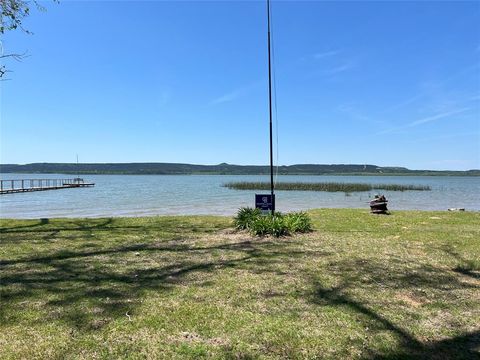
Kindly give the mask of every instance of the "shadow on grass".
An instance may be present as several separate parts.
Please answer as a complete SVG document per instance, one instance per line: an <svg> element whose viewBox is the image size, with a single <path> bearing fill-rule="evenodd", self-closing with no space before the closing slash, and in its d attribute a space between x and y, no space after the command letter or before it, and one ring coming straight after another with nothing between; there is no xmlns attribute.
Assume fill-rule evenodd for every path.
<svg viewBox="0 0 480 360"><path fill-rule="evenodd" d="M41 240L60 240L93 239L95 234L102 235L107 232L112 237L118 235L132 233L136 231L140 234L144 235L153 234L166 234L170 239L173 234L186 234L191 235L212 233L227 227L226 223L214 223L207 221L201 221L193 223L189 218L196 218L194 216L183 219L180 217L152 217L143 222L139 221L135 225L127 218L106 218L84 219L55 219L51 220L47 218L41 219L35 223L27 225L6 226L0 227L1 244L13 243L17 244L23 241L30 242L33 236L40 237Z"/></svg>
<svg viewBox="0 0 480 360"><path fill-rule="evenodd" d="M467 266L458 266L453 269L453 271L454 271L470 277L476 279L480 279L480 272L472 270L472 268Z"/></svg>
<svg viewBox="0 0 480 360"><path fill-rule="evenodd" d="M420 297L425 296L425 292L434 292L436 301L448 300L451 296L451 292L458 289L475 289L480 287L460 281L458 277L446 270L424 265L418 265L413 268L408 264L397 259L389 266L384 263L380 263L363 260L347 260L336 263L332 268L332 272L337 273L340 285L330 288L322 286L319 282L314 281L314 290L312 302L320 306L329 306L345 308L360 316L362 322L369 327L371 331L387 331L393 333L400 343L400 347L395 351L386 355L371 351L363 358L374 359L479 359L480 331L475 331L444 340L427 343L420 342L409 331L388 318L392 315L382 315L382 310L375 297L367 298L381 289L393 289L400 292L407 291ZM361 289L365 298L358 298L351 294L356 293ZM386 310L391 309L393 305L387 305ZM403 321L408 324L408 318Z"/></svg>
<svg viewBox="0 0 480 360"><path fill-rule="evenodd" d="M479 359L478 349L480 345L480 331L475 331L448 339L425 344L419 341L405 330L396 325L385 317L374 311L360 302L353 299L344 293L341 287L330 289L317 287L315 295L315 302L320 305L327 305L345 307L349 308L359 314L366 316L370 326L377 326L372 330L385 330L393 332L400 340L401 347L392 354L385 355L367 351L366 359L438 359Z"/></svg>
<svg viewBox="0 0 480 360"><path fill-rule="evenodd" d="M157 216L159 217L144 218L154 222L137 223L139 225L132 225L129 220L139 220L136 218L111 218L59 219L55 219L51 220L47 218L39 219L37 223L26 225L6 226L0 227L0 234L17 233L36 233L56 231L58 232L65 231L71 232L80 231L110 231L115 230L119 231L136 230L178 232L178 228L183 228L190 232L205 231L207 232L226 227L206 221L193 224L190 218L194 218L197 216L191 216L184 219L181 217Z"/></svg>
<svg viewBox="0 0 480 360"><path fill-rule="evenodd" d="M231 269L249 270L253 272L282 274L275 265L312 255L311 251L300 251L293 240L272 241L239 239L235 242L216 241L213 246L199 246L192 242L177 241L187 238L196 231L209 232L216 228L205 224L192 224L165 219L146 225L131 225L107 218L81 221L72 221L71 225L55 227L51 222L10 228L3 232L2 240L13 242L23 239L24 234L42 233L44 243L60 238L67 239L73 231L76 239L88 240L95 232L109 231L109 238L129 232L134 238L122 240L124 245L102 245L101 249L82 248L75 250L57 250L22 258L1 260L0 319L1 324L18 323L30 306L38 306L32 317L39 323L55 321L63 322L82 332L94 331L119 318L127 319L127 314L134 317L146 292L153 291L163 293L173 291L178 285L201 286L213 286L215 272ZM307 294L315 305L345 308L357 314L360 321L373 329L390 331L399 339L400 346L387 355L371 352L365 357L373 359L441 359L445 358L476 359L475 346L479 345L479 331L466 333L453 338L426 344L419 341L407 330L371 305L369 301L352 295L352 290L360 289L373 294L383 287L410 291L419 297L426 296L417 289L431 289L440 300L445 299L456 289L479 288L473 284L461 282L453 272L426 265L411 264L400 258L391 257L385 262L376 262L359 259L337 261L328 267L329 275L334 276L340 285L329 288L315 281L313 294ZM140 238L138 234L155 236L157 232L168 233L161 241L134 243ZM315 251L314 256L329 256L327 252ZM282 296L267 291L265 297ZM299 270L298 278L309 276ZM102 240L95 239L88 243L95 245ZM206 274L201 279L190 274Z"/></svg>
<svg viewBox="0 0 480 360"><path fill-rule="evenodd" d="M458 264L458 265L452 270L463 275L476 279L480 279L480 259L468 259L461 255L450 246L445 246L441 247L441 251L442 250L451 256L455 258Z"/></svg>
<svg viewBox="0 0 480 360"><path fill-rule="evenodd" d="M5 227L0 227L0 233L10 233L29 232L50 231L55 230L59 231L66 230L90 230L102 228L106 227L113 222L113 218L100 219L84 220L86 221L76 220L71 221L67 220L62 220L63 224L71 222L72 227L68 227L64 226L60 227L56 226L49 218L41 218L36 222L32 224L26 225L21 225ZM90 224L94 223L96 225L85 225L84 222ZM44 227L43 229L39 229L36 227Z"/></svg>
<svg viewBox="0 0 480 360"><path fill-rule="evenodd" d="M36 229L31 229L37 227L46 225L50 223L50 219L48 218L40 218L38 221L32 224L9 227L0 227L0 233L17 232L21 232L30 230L34 230Z"/></svg>
<svg viewBox="0 0 480 360"><path fill-rule="evenodd" d="M342 277L343 281L350 285L360 286L364 288L370 287L403 290L419 290L419 296L424 296L422 289L430 289L435 290L446 297L450 296L449 292L458 289L480 288L480 286L470 283L462 282L453 272L427 264L413 263L411 259L408 260L397 257L390 256L389 261L375 261L363 259L349 259L332 263L329 268L332 273Z"/></svg>
<svg viewBox="0 0 480 360"><path fill-rule="evenodd" d="M178 243L177 239L184 239L185 231L176 229L172 221L171 228L172 233L169 238L147 243L134 244L136 230L130 230L134 238L126 240L122 246L111 246L93 250L88 249L45 251L47 255L40 255L23 258L0 260L2 271L0 295L2 303L0 310L0 322L5 324L18 322L22 315L24 305L26 311L31 304L40 304L40 310L44 315L38 318L39 322L56 320L65 323L82 331L88 331L100 328L117 318L133 316L145 293L152 290L162 292L172 291L178 284L196 286L210 286L205 282L201 285L194 279L189 279L189 274L210 273L231 268L246 268L263 272L277 272L269 266L284 259L305 256L303 251L286 251L285 247L289 244L288 240L276 244L266 241L252 242L248 240L231 243L216 241L213 246L192 246L192 242ZM76 231L80 231L79 238L88 240L89 234L105 226L113 226L108 221L92 226L81 226ZM51 241L61 236L59 229L49 229L47 235ZM165 231L163 226L155 224L142 230L154 235L156 227ZM9 234L14 238L19 234Z"/></svg>

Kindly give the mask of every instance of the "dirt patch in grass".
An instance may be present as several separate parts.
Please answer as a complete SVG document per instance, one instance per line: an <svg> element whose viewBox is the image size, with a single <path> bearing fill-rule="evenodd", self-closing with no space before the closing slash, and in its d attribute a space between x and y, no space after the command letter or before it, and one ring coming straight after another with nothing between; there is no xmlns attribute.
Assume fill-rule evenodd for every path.
<svg viewBox="0 0 480 360"><path fill-rule="evenodd" d="M425 299L424 298L418 297L410 293L401 293L397 295L396 294L396 298L400 300L409 306L415 308L420 307L429 302Z"/></svg>

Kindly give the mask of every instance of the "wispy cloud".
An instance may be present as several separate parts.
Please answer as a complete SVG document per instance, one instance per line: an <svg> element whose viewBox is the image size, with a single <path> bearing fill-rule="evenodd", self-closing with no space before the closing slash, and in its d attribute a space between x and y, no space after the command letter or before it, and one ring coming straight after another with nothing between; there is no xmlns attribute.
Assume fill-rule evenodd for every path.
<svg viewBox="0 0 480 360"><path fill-rule="evenodd" d="M428 123L440 120L441 119L447 118L451 116L463 113L471 109L469 108L463 108L445 112L444 112L431 116L420 119L409 123L403 126L396 127L385 130L377 133L377 135L382 134L391 133L396 131L416 127Z"/></svg>
<svg viewBox="0 0 480 360"><path fill-rule="evenodd" d="M435 141L455 139L463 137L466 138L471 137L480 138L480 134L479 132L471 131L473 132L452 133L434 136L432 136L421 138L417 138L410 140L413 142L420 142Z"/></svg>
<svg viewBox="0 0 480 360"><path fill-rule="evenodd" d="M454 115L462 113L467 111L471 109L469 108L461 108L463 109L459 109L452 111L446 112L438 114L418 120L415 121L407 125L407 127L414 127L423 124L431 122L444 118Z"/></svg>
<svg viewBox="0 0 480 360"><path fill-rule="evenodd" d="M385 110L385 112L392 112L405 107L410 104L414 103L423 98L427 98L432 95L432 91L431 87L427 87L427 88L408 98L398 103L393 105ZM472 71L478 70L480 65L476 63L461 69L457 72L452 74L441 81L437 83L436 88L446 85L460 77Z"/></svg>
<svg viewBox="0 0 480 360"><path fill-rule="evenodd" d="M257 81L250 84L243 86L239 87L212 100L209 104L211 105L215 105L230 102L235 100L247 94L254 88L260 84L260 81Z"/></svg>
<svg viewBox="0 0 480 360"><path fill-rule="evenodd" d="M356 67L358 62L353 59L348 57L343 54L345 50L337 49L319 52L300 58L301 61L305 62L305 61L316 67L317 69L307 74L307 77L327 76L331 76L342 73L346 71L350 70Z"/></svg>
<svg viewBox="0 0 480 360"><path fill-rule="evenodd" d="M336 55L341 51L338 50L331 50L333 51L321 52L317 53L313 55L313 58L318 60L321 59L328 57L330 57Z"/></svg>
<svg viewBox="0 0 480 360"><path fill-rule="evenodd" d="M352 62L349 62L323 71L324 75L335 75L347 71L356 67L356 64Z"/></svg>
<svg viewBox="0 0 480 360"><path fill-rule="evenodd" d="M213 99L210 103L212 105L219 104L232 101L240 97L245 93L244 89L239 89L225 94L217 98Z"/></svg>
<svg viewBox="0 0 480 360"><path fill-rule="evenodd" d="M384 125L385 125L386 121L380 121L364 114L356 108L358 107L353 103L346 103L338 106L336 110L346 115L352 120L353 120L369 124L373 126L378 126L379 124Z"/></svg>
<svg viewBox="0 0 480 360"><path fill-rule="evenodd" d="M406 106L415 102L425 96L426 96L426 93L422 92L420 93L415 95L407 99L392 106L385 111L388 112L389 112L397 110L402 108Z"/></svg>
<svg viewBox="0 0 480 360"><path fill-rule="evenodd" d="M299 60L303 62L309 62L323 59L333 57L336 55L338 55L341 51L337 49L333 49L335 50L331 50L314 53L315 54L310 54L300 57Z"/></svg>

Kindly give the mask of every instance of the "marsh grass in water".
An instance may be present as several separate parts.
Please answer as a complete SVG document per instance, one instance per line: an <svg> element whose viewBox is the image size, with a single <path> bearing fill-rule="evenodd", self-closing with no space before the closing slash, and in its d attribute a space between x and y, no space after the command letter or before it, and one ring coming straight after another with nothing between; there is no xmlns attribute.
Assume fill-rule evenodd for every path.
<svg viewBox="0 0 480 360"><path fill-rule="evenodd" d="M0 359L372 359L479 359L480 332L480 212L445 212L397 211L389 217L379 217L359 209L321 209L307 212L316 231L289 237L255 237L246 232L234 232L231 217L164 217L71 219L0 220Z"/></svg>
<svg viewBox="0 0 480 360"><path fill-rule="evenodd" d="M336 182L306 183L302 182L280 182L275 185L275 190L306 191L344 192L348 193L355 192L363 192L375 190L398 191L428 191L432 189L429 186L417 185L385 184L346 183ZM242 190L270 190L270 183L266 182L230 182L223 184L223 186L231 189Z"/></svg>

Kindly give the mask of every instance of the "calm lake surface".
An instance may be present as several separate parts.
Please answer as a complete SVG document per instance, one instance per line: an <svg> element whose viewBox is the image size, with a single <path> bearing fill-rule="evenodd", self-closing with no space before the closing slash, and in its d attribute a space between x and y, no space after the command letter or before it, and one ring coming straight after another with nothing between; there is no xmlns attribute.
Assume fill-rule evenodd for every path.
<svg viewBox="0 0 480 360"><path fill-rule="evenodd" d="M0 218L96 217L127 216L210 214L221 215L232 215L241 206L254 206L254 191L231 190L220 186L224 183L234 181L269 181L269 176L187 175L81 175L86 181L95 183L95 187L89 188L66 189L4 195L0 195ZM393 211L409 209L426 210L444 210L454 207L464 208L468 211L480 211L480 177L455 177L369 176L278 176L276 181L385 183L429 185L432 191L383 192L389 201L389 209ZM347 195L343 193L279 191L276 194L278 211L303 210L314 208L368 208L368 201L375 192L360 192ZM73 175L37 174L1 174L1 179L60 178L73 178Z"/></svg>

